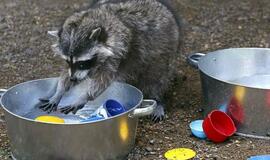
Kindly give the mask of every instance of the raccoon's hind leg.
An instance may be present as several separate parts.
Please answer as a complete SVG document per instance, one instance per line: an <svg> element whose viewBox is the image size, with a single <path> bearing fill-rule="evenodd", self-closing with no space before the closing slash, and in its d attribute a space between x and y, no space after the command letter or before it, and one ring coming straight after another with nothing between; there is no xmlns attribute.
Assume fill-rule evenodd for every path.
<svg viewBox="0 0 270 160"><path fill-rule="evenodd" d="M165 107L163 101L163 93L165 89L164 86L167 86L165 85L162 86L159 82L153 82L150 84L146 82L152 82L147 80L143 82L145 83L143 84L139 84L138 88L142 89L142 91L145 95L148 98L153 99L157 101L157 106L151 116L152 121L157 122L161 121L163 120L165 115L164 108Z"/></svg>
<svg viewBox="0 0 270 160"><path fill-rule="evenodd" d="M151 117L152 121L157 122L161 121L163 120L165 115L164 108L164 104L157 100L157 106L153 113L152 113Z"/></svg>

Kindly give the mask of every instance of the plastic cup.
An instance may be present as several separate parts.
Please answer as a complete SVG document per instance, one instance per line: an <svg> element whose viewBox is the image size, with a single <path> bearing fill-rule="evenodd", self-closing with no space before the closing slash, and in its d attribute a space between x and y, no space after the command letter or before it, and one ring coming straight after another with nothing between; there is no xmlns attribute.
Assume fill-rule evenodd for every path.
<svg viewBox="0 0 270 160"><path fill-rule="evenodd" d="M233 135L236 131L236 128L233 121L232 120L227 114L223 112L218 110L215 110L208 114L208 116L204 119L203 124L203 129L208 139L212 140L214 142L219 143L224 141L229 137Z"/></svg>
<svg viewBox="0 0 270 160"><path fill-rule="evenodd" d="M199 138L202 139L206 138L206 136L203 130L202 126L203 120L196 120L192 122L191 122L189 126L190 126L191 131L194 136Z"/></svg>
<svg viewBox="0 0 270 160"><path fill-rule="evenodd" d="M83 122L87 122L96 121L104 119L108 119L106 118L117 115L122 113L126 111L124 107L117 101L115 100L109 99L100 107L88 118L84 120L80 121Z"/></svg>
<svg viewBox="0 0 270 160"><path fill-rule="evenodd" d="M104 104L105 105L103 105L106 110L107 110L109 116L114 116L122 113L126 111L125 109L118 101L110 99L111 100L107 100Z"/></svg>
<svg viewBox="0 0 270 160"><path fill-rule="evenodd" d="M270 155L260 155L256 156L253 156L247 159L248 160L270 160Z"/></svg>

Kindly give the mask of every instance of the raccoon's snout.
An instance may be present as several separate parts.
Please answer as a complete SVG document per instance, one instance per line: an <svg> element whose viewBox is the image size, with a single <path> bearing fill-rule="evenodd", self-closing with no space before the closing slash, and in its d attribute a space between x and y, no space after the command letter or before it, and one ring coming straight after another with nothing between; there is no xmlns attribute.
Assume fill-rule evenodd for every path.
<svg viewBox="0 0 270 160"><path fill-rule="evenodd" d="M75 72L76 72L73 68L69 68L69 71L70 81L74 82L77 81L77 77L75 76Z"/></svg>
<svg viewBox="0 0 270 160"><path fill-rule="evenodd" d="M78 81L85 79L88 75L89 77L88 73L91 71L89 70L74 70L74 71L71 69L69 69L70 82L71 81L75 82Z"/></svg>

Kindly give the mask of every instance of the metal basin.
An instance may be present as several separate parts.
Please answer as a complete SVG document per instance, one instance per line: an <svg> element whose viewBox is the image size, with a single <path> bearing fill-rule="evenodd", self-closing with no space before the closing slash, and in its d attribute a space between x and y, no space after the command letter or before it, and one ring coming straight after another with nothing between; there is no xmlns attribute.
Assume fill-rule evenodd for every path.
<svg viewBox="0 0 270 160"><path fill-rule="evenodd" d="M220 109L228 113L234 121L237 126L239 136L240 135L251 137L269 139L270 127L269 122L270 124L270 49L266 48L232 48L212 52L205 54L199 53L191 54L188 58L189 63L196 67L200 70L201 83L205 105L205 115L214 109Z"/></svg>
<svg viewBox="0 0 270 160"><path fill-rule="evenodd" d="M56 77L49 79L44 79L26 82L15 86L4 93L1 99L1 103L5 113L5 118L7 125L8 135L10 139L12 152L14 159L23 160L49 160L53 159L62 160L87 160L91 159L96 160L117 160L125 158L132 149L134 147L138 117L151 114L156 106L156 102L152 100L143 100L142 92L133 86L127 84L115 82L101 95L94 101L89 102L98 105L102 105L108 99L115 99L125 106L127 112L121 114L108 119L95 122L82 123L78 124L55 124L38 122L24 117L23 116L32 110L38 102L38 98L51 94L55 88L57 81ZM60 103L64 103L70 99L68 96L63 98Z"/></svg>

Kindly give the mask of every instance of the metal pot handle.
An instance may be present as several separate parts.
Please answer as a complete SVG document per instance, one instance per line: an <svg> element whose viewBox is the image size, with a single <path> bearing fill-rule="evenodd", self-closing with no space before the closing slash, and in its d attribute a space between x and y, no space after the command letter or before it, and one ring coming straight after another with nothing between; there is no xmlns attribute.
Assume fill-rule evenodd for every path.
<svg viewBox="0 0 270 160"><path fill-rule="evenodd" d="M0 100L2 96L7 90L5 89L0 89ZM4 118L0 117L0 123L5 122ZM0 106L1 108L1 103Z"/></svg>
<svg viewBox="0 0 270 160"><path fill-rule="evenodd" d="M1 98L3 94L8 90L4 89L0 89L0 98Z"/></svg>
<svg viewBox="0 0 270 160"><path fill-rule="evenodd" d="M207 54L201 53L192 53L194 54L190 54L187 58L187 62L192 66L196 68L198 68L198 64L200 59L206 55Z"/></svg>
<svg viewBox="0 0 270 160"><path fill-rule="evenodd" d="M129 114L129 117L133 118L135 117L139 117L146 116L152 114L157 105L157 102L154 100L144 99L142 103L142 104L141 108L136 108L133 112Z"/></svg>

